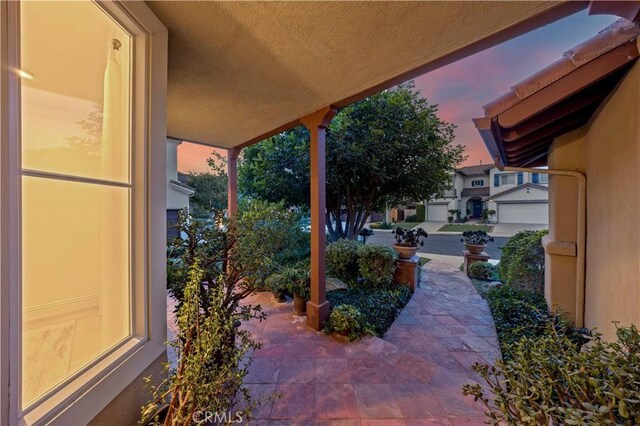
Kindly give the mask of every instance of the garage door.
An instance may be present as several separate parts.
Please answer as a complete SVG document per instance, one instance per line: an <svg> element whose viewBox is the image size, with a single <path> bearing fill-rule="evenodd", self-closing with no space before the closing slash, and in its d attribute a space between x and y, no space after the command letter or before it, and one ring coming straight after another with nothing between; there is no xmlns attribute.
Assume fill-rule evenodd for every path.
<svg viewBox="0 0 640 426"><path fill-rule="evenodd" d="M500 223L512 223L535 224L548 224L548 203L543 203L508 204L502 203L498 204L498 216L497 221Z"/></svg>
<svg viewBox="0 0 640 426"><path fill-rule="evenodd" d="M447 221L448 211L448 205L444 204L445 205L427 205L427 221L440 221L444 222Z"/></svg>

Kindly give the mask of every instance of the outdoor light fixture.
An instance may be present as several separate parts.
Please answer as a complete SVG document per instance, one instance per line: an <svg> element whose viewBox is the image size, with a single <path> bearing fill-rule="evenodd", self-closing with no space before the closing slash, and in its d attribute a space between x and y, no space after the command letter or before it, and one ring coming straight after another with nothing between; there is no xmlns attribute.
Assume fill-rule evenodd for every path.
<svg viewBox="0 0 640 426"><path fill-rule="evenodd" d="M18 70L17 72L20 77L24 79L32 80L34 79L34 75L30 72L25 70Z"/></svg>

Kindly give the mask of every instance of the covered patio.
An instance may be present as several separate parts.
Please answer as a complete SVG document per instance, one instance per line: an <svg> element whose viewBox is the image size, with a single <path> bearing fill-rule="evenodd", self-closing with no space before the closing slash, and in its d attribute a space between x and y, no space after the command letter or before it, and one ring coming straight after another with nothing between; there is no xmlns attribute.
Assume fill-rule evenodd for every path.
<svg viewBox="0 0 640 426"><path fill-rule="evenodd" d="M230 214L237 213L237 160L241 149L301 124L311 132L311 299L308 303L307 326L319 331L331 310L325 296L325 132L337 110L351 103L575 12L587 6L585 2L469 3L295 3L283 8L274 3L266 3L254 8L238 3L149 2L148 6L169 29L169 60L167 133L170 138L228 149L228 205Z"/></svg>

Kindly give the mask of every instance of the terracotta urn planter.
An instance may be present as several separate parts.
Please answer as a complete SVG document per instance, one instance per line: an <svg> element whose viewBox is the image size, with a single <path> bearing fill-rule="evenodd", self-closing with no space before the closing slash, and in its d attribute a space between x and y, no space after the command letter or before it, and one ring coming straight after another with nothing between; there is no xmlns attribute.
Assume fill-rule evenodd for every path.
<svg viewBox="0 0 640 426"><path fill-rule="evenodd" d="M483 252L486 245L480 245L470 244L464 243L465 248L472 254L480 254Z"/></svg>
<svg viewBox="0 0 640 426"><path fill-rule="evenodd" d="M393 247L396 251L401 259L410 259L414 256L418 249L418 247L416 246L405 246L394 244Z"/></svg>
<svg viewBox="0 0 640 426"><path fill-rule="evenodd" d="M297 294L294 294L293 309L294 316L295 315L300 315L298 316L306 315L306 300L302 297Z"/></svg>

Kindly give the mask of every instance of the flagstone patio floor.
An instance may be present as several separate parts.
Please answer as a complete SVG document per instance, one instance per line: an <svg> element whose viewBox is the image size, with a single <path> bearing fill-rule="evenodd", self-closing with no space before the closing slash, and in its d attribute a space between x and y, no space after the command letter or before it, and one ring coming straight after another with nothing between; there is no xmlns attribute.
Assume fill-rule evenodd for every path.
<svg viewBox="0 0 640 426"><path fill-rule="evenodd" d="M282 393L282 398L265 404L254 413L256 418L251 424L260 425L482 425L484 420L482 406L461 394L461 385L479 380L469 366L476 361L489 362L500 356L493 320L485 301L478 295L466 275L457 270L460 262L443 257L427 263L422 272L421 287L417 289L409 303L383 338L369 337L356 342L347 342L307 329L304 317L293 316L291 303L275 303L270 293L259 293L251 298L250 303L261 305L268 314L267 320L260 323L249 324L248 328L264 346L254 354L254 362L245 381L256 398L275 393Z"/></svg>

